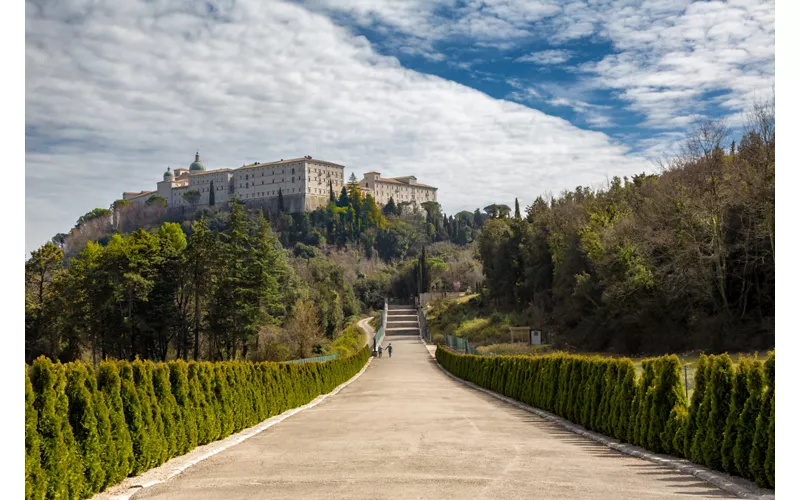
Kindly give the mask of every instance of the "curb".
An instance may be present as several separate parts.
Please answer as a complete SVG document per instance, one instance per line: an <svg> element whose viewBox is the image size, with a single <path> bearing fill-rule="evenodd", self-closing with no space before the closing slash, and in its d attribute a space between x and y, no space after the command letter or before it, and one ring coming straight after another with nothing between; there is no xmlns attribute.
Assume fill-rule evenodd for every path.
<svg viewBox="0 0 800 500"><path fill-rule="evenodd" d="M546 411L531 406L495 392L481 387L453 375L440 365L437 360L437 366L449 377L474 389L494 397L517 408L533 413L547 421L555 424L572 432L602 444L613 450L694 476L724 491L746 499L755 500L774 500L775 496L773 491L759 488L753 483L747 480L730 476L695 464L687 460L667 455L661 455L650 452L640 447L624 443L604 435L587 430L583 427Z"/></svg>
<svg viewBox="0 0 800 500"><path fill-rule="evenodd" d="M279 423L295 414L318 405L329 397L333 396L360 377L368 367L372 359L370 356L360 371L328 393L320 395L305 405L287 410L282 413L269 418L262 422L214 443L210 443L204 446L218 444L201 455L178 466L173 467L164 479L146 480L143 475L157 470L167 464L143 472L138 481L133 483L126 491L113 495L102 492L98 493L94 498L107 498L111 500L128 500L141 490L167 481L180 474L194 465L242 442Z"/></svg>

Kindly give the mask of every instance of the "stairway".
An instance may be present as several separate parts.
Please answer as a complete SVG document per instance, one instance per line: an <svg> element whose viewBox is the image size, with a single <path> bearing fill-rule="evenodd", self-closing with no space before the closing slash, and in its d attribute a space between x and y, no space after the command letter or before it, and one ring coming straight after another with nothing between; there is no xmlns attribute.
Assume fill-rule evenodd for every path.
<svg viewBox="0 0 800 500"><path fill-rule="evenodd" d="M385 331L385 336L398 335L408 335L419 336L420 332L417 311L413 306L401 305L388 305L388 310L387 321Z"/></svg>

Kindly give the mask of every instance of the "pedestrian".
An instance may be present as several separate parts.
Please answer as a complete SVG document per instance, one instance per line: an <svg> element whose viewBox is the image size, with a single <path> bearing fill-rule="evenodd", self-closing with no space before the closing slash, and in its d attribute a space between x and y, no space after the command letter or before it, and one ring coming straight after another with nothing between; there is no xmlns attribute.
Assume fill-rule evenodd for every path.
<svg viewBox="0 0 800 500"><path fill-rule="evenodd" d="M392 355L392 345L390 342L387 347L388 352L390 359Z"/></svg>
<svg viewBox="0 0 800 500"><path fill-rule="evenodd" d="M378 357L381 358L382 356L383 349L382 346L378 346Z"/></svg>

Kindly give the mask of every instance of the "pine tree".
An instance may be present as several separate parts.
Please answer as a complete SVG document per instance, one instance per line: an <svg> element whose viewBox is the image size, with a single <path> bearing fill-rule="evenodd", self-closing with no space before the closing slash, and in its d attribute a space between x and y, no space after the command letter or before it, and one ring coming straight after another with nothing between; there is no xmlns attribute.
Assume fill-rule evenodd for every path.
<svg viewBox="0 0 800 500"><path fill-rule="evenodd" d="M201 305L211 293L212 280L215 267L218 262L217 239L209 227L206 218L202 217L192 224L193 232L189 240L186 250L186 261L190 276L191 288L193 296L193 359L197 360L199 356L200 334L202 320Z"/></svg>
<svg viewBox="0 0 800 500"><path fill-rule="evenodd" d="M391 195L389 201L383 209L383 213L388 216L391 215L395 215L396 213L396 205L394 200L392 196Z"/></svg>
<svg viewBox="0 0 800 500"><path fill-rule="evenodd" d="M346 208L350 205L350 201L347 189L345 186L343 186L337 203L337 206L341 208Z"/></svg>
<svg viewBox="0 0 800 500"><path fill-rule="evenodd" d="M209 192L209 206L214 206L215 204L215 189L213 179L210 183Z"/></svg>

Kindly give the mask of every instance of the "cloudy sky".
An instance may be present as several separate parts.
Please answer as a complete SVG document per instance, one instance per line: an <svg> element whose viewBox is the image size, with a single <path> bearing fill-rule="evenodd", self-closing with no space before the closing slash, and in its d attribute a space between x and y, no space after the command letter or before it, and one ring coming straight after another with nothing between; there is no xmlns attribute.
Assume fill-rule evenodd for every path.
<svg viewBox="0 0 800 500"><path fill-rule="evenodd" d="M726 117L735 127L751 100L771 96L774 82L774 1L750 0L720 2L605 0L569 3L558 0L436 0L182 1L29 0L26 4L26 251L37 247L58 232L67 232L79 216L96 207L107 207L125 191L153 189L167 166L188 166L198 148L207 168L235 167L247 163L310 155L346 165L346 176L377 170L387 176L415 174L421 182L439 186L439 200L447 214L496 202L528 204L539 194L601 184L611 176L655 171L651 160L667 151L693 121L705 116Z"/></svg>

